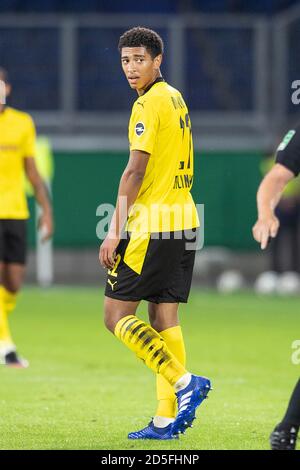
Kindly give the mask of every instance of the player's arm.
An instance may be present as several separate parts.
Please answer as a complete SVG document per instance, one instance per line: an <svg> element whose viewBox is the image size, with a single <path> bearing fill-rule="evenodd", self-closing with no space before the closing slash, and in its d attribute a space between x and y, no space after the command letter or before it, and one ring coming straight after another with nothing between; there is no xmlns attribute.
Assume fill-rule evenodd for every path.
<svg viewBox="0 0 300 470"><path fill-rule="evenodd" d="M36 167L35 161L33 157L28 157L24 159L24 167L26 175L33 187L36 199L42 210L42 214L39 221L39 227L43 227L44 233L43 237L43 241L48 239L52 236L53 232L53 222L51 205L49 199L47 190L43 181Z"/></svg>
<svg viewBox="0 0 300 470"><path fill-rule="evenodd" d="M293 172L281 164L277 163L264 178L258 190L257 197L258 219L253 228L253 235L256 241L261 244L261 250L266 248L270 237L275 238L278 232L279 226L279 221L274 212L279 202L283 192L288 182L294 178L295 176Z"/></svg>
<svg viewBox="0 0 300 470"><path fill-rule="evenodd" d="M270 237L276 237L279 227L279 222L274 213L275 209L279 202L283 191L290 180L297 176L300 172L300 125L296 125L295 129L290 130L284 137L277 150L276 155L276 164L266 176L260 185L257 196L258 215L258 219L253 229L253 235L256 241L260 243L262 250L266 248Z"/></svg>
<svg viewBox="0 0 300 470"><path fill-rule="evenodd" d="M120 181L116 206L111 222L108 234L100 247L99 258L101 265L108 268L113 268L115 251L119 243L122 230L127 219L129 209L134 203L137 197L143 181L150 155L146 152L138 150L132 150L130 153L130 157L127 165L123 173Z"/></svg>

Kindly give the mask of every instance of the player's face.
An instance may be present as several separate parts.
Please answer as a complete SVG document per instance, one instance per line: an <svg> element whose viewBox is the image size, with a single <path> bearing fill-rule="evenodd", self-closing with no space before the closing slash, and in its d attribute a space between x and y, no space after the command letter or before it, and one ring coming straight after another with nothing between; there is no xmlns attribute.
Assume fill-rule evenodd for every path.
<svg viewBox="0 0 300 470"><path fill-rule="evenodd" d="M11 91L11 85L5 82L5 80L2 74L0 72L0 81L3 81L5 83L4 90L4 97L0 96L0 109L2 109L3 105L2 106L3 99L8 97ZM2 92L2 88L1 86L0 93Z"/></svg>
<svg viewBox="0 0 300 470"><path fill-rule="evenodd" d="M122 67L131 88L136 89L140 95L143 90L155 80L159 74L159 69L162 57L160 55L153 59L145 47L123 47L121 53L121 57Z"/></svg>

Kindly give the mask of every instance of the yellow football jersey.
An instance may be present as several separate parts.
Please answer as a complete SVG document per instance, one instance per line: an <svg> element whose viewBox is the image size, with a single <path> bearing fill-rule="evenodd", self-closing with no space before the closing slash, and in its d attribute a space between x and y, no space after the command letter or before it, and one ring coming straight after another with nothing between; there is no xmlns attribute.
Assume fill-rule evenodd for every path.
<svg viewBox="0 0 300 470"><path fill-rule="evenodd" d="M149 160L141 188L134 204L129 213L126 229L131 232L167 232L193 228L199 226L198 214L190 191L193 183L193 145L190 119L187 107L180 92L159 78L144 95L140 96L134 103L129 124L129 138L130 150L137 150L144 151L150 154Z"/></svg>
<svg viewBox="0 0 300 470"><path fill-rule="evenodd" d="M24 158L29 157L34 157L35 151L35 128L31 117L26 113L7 107L0 115L0 219L26 219L29 215L25 193L24 182Z"/></svg>

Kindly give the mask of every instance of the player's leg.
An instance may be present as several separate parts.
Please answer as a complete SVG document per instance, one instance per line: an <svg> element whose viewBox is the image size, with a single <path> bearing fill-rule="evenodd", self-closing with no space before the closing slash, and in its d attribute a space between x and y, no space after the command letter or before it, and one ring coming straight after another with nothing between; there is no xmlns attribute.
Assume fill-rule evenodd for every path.
<svg viewBox="0 0 300 470"><path fill-rule="evenodd" d="M142 430L128 434L129 439L169 439L191 426L194 419L196 409L206 397L211 387L210 382L207 378L190 374L185 367L185 354L182 336L178 326L177 308L166 303L166 308L158 307L156 318L153 317L153 323L160 332L146 324L132 317L125 317L121 329L129 329L128 336L133 336L131 341L136 344L133 333L136 331L137 335L141 335L141 350L136 351L137 355L155 372L165 381L159 383L160 388L159 392L163 402L166 397L166 402L160 404L158 413L162 413L170 416L157 416L156 422L153 420ZM175 399L178 404L178 412L175 418ZM143 341L148 345L143 348ZM173 317L167 318L168 313Z"/></svg>
<svg viewBox="0 0 300 470"><path fill-rule="evenodd" d="M5 300L5 291L3 285L4 260L5 258L5 221L1 219L0 222L0 360L5 363L5 357L7 352L13 343L9 327L8 318L8 314L6 309Z"/></svg>
<svg viewBox="0 0 300 470"><path fill-rule="evenodd" d="M16 305L17 295L21 288L23 283L25 272L25 265L17 263L4 263L3 270L3 280L2 285L5 292L5 299L6 307L9 314L13 311Z"/></svg>
<svg viewBox="0 0 300 470"><path fill-rule="evenodd" d="M292 395L285 415L282 421L275 428L270 437L271 448L274 450L294 450L296 447L296 442L299 430L300 424L300 380L298 380Z"/></svg>
<svg viewBox="0 0 300 470"><path fill-rule="evenodd" d="M124 301L112 298L105 296L104 301L104 322L107 329L114 334L117 323L123 318L129 316L134 316L137 308L140 302L138 301Z"/></svg>
<svg viewBox="0 0 300 470"><path fill-rule="evenodd" d="M163 337L167 345L171 351L185 368L186 357L185 348L181 328L179 324L178 313L178 303L164 303L156 304L152 302L149 302L148 307L149 318L151 326ZM154 424L159 427L163 427L174 421L176 413L176 396L173 388L159 373L156 377L157 396L158 404L154 419Z"/></svg>
<svg viewBox="0 0 300 470"><path fill-rule="evenodd" d="M162 375L156 374L157 388L157 394L158 406L154 417L148 425L139 431L131 433L127 436L131 439L145 438L149 437L153 439L164 440L173 438L172 429L172 423L174 422L176 414L176 397L174 389ZM150 301L148 304L148 313L151 326L161 335L170 350L185 368L185 349L181 329L178 318L178 303L164 303L156 304Z"/></svg>
<svg viewBox="0 0 300 470"><path fill-rule="evenodd" d="M177 395L179 412L174 423L176 425L175 432L183 431L188 421L194 418L195 410L206 396L210 388L210 383L208 379L191 375L169 349L163 337L152 326L134 316L137 304L142 298L155 303L177 303L181 301L185 302L189 291L194 254L187 259L182 259L185 249L185 241L175 237L170 240L158 239L144 240L143 238L122 240L118 246L116 266L109 272L105 293L105 325L156 374L161 374L174 389ZM184 269L180 266L182 261L186 266L188 280L182 278ZM138 302L129 305L129 310L127 301Z"/></svg>
<svg viewBox="0 0 300 470"><path fill-rule="evenodd" d="M151 240L143 237L137 238L128 237L120 242L117 251L116 266L108 272L104 306L106 327L112 332L150 368L157 373L161 373L173 387L187 372L177 359L169 350L161 335L153 327L134 316L140 299L146 298L150 283L149 278L154 282L151 289L155 290L162 286L158 277L160 265L156 266L153 261L162 261L157 250L162 250L161 243L157 244L158 240ZM139 267L143 267L142 272L138 273ZM166 248L170 244L165 240ZM149 265L145 262L146 254Z"/></svg>
<svg viewBox="0 0 300 470"><path fill-rule="evenodd" d="M3 281L3 276L4 264L1 260L0 265L0 349L1 361L3 361L6 354L8 350L13 344L10 330L8 320L8 313L5 307L5 301L4 288L2 283Z"/></svg>
<svg viewBox="0 0 300 470"><path fill-rule="evenodd" d="M26 220L7 220L3 222L3 238L4 242L2 270L0 293L4 307L7 324L8 324L8 315L15 309L17 295L22 285L25 272L26 250ZM13 367L28 367L28 362L19 358L15 345L10 335L10 343L5 350L4 358L6 365Z"/></svg>
<svg viewBox="0 0 300 470"><path fill-rule="evenodd" d="M157 276L159 273L160 266L156 267L157 273L153 272L154 265L152 261L150 271L148 265L144 266L142 273L137 272L137 265L139 260L143 264L148 248L148 241L140 240L132 240L128 238L120 241L117 251L117 260L114 269L108 271L108 275L105 294L104 308L105 314L105 324L108 329L123 341L126 345L154 371L158 373L158 368L169 360L169 355L165 352L166 346L163 342L163 337L157 333L155 329L138 319L135 315L136 310L140 300L127 300L130 299L141 299L146 297L150 288L156 292L157 289L161 289L161 283ZM179 375L184 375L186 371L182 369ZM155 260L161 260L161 256L156 256ZM136 253L139 253L139 259L136 258ZM153 258L153 256L147 256L147 259ZM152 432L151 438L155 438ZM171 432L168 438L172 438ZM131 247L134 242L134 249ZM172 323L167 326L174 326ZM173 390L171 386L167 383L169 387ZM123 261L126 257L126 263ZM153 280L155 284L153 287ZM138 244L138 250L136 244Z"/></svg>
<svg viewBox="0 0 300 470"><path fill-rule="evenodd" d="M184 432L187 428L192 426L193 421L196 416L196 410L206 397L211 388L210 381L206 377L191 375L190 380L184 389L176 391L177 407L178 408L175 420L172 426L172 431L175 435L180 432ZM183 232L183 251L180 257L180 264L175 272L171 286L164 295L170 296L177 299L178 302L187 303L191 286L193 270L195 258L195 251L197 248L197 229L192 229Z"/></svg>
<svg viewBox="0 0 300 470"><path fill-rule="evenodd" d="M138 319L135 314L139 301L134 302L126 301L105 297L104 310L106 327L131 350L151 369L156 373L161 373L169 383L173 386L188 372L185 369L171 352L160 334L144 321Z"/></svg>
<svg viewBox="0 0 300 470"><path fill-rule="evenodd" d="M179 391L184 389L190 381L191 376L168 347L163 337L157 331L144 321L140 320L134 315L139 302L129 302L105 297L105 302L104 306L105 314L105 326L112 332L150 368L155 374L161 374L172 390L175 399L175 390ZM168 431L168 435L157 436L156 429L148 428L138 432L138 436L133 433L128 436L132 438L172 439L172 428L173 416ZM169 321L167 326L172 326Z"/></svg>
<svg viewBox="0 0 300 470"><path fill-rule="evenodd" d="M8 326L8 316L14 309L16 305L17 295L22 285L25 272L25 265L16 263L4 263L2 273L2 283L0 287L0 294L3 300L3 302L7 323ZM5 356L5 362L7 366L24 368L28 366L28 362L20 357L17 353L16 347L10 334L10 340L6 347Z"/></svg>
<svg viewBox="0 0 300 470"><path fill-rule="evenodd" d="M176 390L182 389L189 380L184 376L189 375L186 370L167 346L163 338L157 331L144 321L140 320L134 315L139 302L129 302L105 297L104 309L105 313L105 324L107 328L131 350L152 370L156 373L160 373Z"/></svg>
<svg viewBox="0 0 300 470"><path fill-rule="evenodd" d="M208 393L211 388L209 379L189 373L172 352L161 335L153 328L148 324L140 320L134 315L128 315L121 318L115 325L114 330L114 334L130 349L154 372L161 375L169 384L173 389L176 394L178 405L178 412L174 422L170 424L170 436L161 438L171 438L172 435L176 435L180 432L184 432L187 427L190 427L195 417L195 410L202 402L206 398ZM157 434L149 431L155 431L147 427L141 431L128 435L132 439L150 438L157 439Z"/></svg>

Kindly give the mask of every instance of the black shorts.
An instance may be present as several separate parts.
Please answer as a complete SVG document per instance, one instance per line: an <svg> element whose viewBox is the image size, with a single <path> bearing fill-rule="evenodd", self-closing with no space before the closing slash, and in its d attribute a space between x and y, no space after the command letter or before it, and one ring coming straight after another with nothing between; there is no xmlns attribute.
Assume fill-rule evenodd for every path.
<svg viewBox="0 0 300 470"><path fill-rule="evenodd" d="M27 242L26 244L27 221L23 219L22 220L12 219L0 219L0 261L7 263L12 263L25 264L26 260Z"/></svg>
<svg viewBox="0 0 300 470"><path fill-rule="evenodd" d="M195 245L197 229L169 233L170 239L163 238L164 234L149 234L144 239L132 233L127 238L120 241L116 251L117 255L114 268L108 271L106 284L105 295L112 298L127 301L137 301L144 300L156 303L186 303L190 292L195 255L195 250L190 247Z"/></svg>

